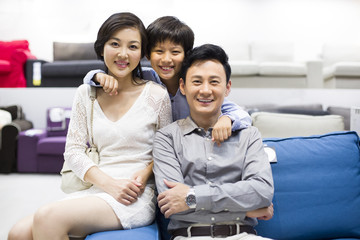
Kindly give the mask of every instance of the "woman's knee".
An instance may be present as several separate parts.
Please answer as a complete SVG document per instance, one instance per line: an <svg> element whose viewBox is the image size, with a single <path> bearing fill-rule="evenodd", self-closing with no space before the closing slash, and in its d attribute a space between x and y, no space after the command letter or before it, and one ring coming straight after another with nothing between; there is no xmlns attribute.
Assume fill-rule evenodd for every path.
<svg viewBox="0 0 360 240"><path fill-rule="evenodd" d="M11 229L8 234L8 240L31 240L32 238L32 224L33 216L30 216L23 219L14 225Z"/></svg>
<svg viewBox="0 0 360 240"><path fill-rule="evenodd" d="M54 226L58 221L56 220L59 220L59 216L61 216L61 214L59 214L59 210L54 207L54 205L46 205L41 207L35 212L33 222L33 228L36 229L40 229L44 228L46 229L50 226Z"/></svg>

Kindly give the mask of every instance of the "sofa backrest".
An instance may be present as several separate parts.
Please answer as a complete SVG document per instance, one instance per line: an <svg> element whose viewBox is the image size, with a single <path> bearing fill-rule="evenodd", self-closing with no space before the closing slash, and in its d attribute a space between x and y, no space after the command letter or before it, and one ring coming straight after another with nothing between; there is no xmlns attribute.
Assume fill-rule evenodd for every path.
<svg viewBox="0 0 360 240"><path fill-rule="evenodd" d="M277 163L271 164L273 175L275 192L273 201L274 207L274 217L268 221L260 221L256 228L260 236L281 240L299 240L349 238L360 238L360 159L359 138L356 132L336 132L328 134L306 137L299 137L275 139L264 139L264 144L275 149L277 157Z"/></svg>
<svg viewBox="0 0 360 240"><path fill-rule="evenodd" d="M18 49L27 50L29 50L29 42L26 40L17 40L13 41L0 41L0 59L6 60L10 60L11 57L14 51Z"/></svg>
<svg viewBox="0 0 360 240"><path fill-rule="evenodd" d="M53 42L53 55L54 61L58 61L79 60L97 60L97 56L94 49L94 43L73 43L57 42Z"/></svg>
<svg viewBox="0 0 360 240"><path fill-rule="evenodd" d="M225 49L228 54L229 58L229 62L240 61L250 61L250 45L249 43L244 41L241 41L236 43L236 48L234 49Z"/></svg>
<svg viewBox="0 0 360 240"><path fill-rule="evenodd" d="M276 137L283 138L283 137L306 136L314 135L319 134L323 134L336 131L345 131L344 119L342 116L336 115L312 116L308 115L296 114L272 113L266 112L255 112L251 114L253 127L254 126L258 128L263 138Z"/></svg>
<svg viewBox="0 0 360 240"><path fill-rule="evenodd" d="M360 44L345 44L335 43L326 43L323 45L322 52L322 58L324 62L324 65L328 66L337 62L360 62Z"/></svg>
<svg viewBox="0 0 360 240"><path fill-rule="evenodd" d="M251 60L258 62L293 62L294 60L294 44L290 42L268 42L256 41L251 43Z"/></svg>
<svg viewBox="0 0 360 240"><path fill-rule="evenodd" d="M66 136L69 124L71 112L71 108L69 107L53 107L48 109L47 110L47 135L50 136Z"/></svg>

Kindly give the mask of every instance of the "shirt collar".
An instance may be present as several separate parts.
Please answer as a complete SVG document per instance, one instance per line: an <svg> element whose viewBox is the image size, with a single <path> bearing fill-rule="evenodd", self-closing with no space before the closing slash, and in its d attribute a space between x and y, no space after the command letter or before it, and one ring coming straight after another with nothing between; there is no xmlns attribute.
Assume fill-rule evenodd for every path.
<svg viewBox="0 0 360 240"><path fill-rule="evenodd" d="M207 132L205 132L205 130L197 125L191 118L189 115L187 118L180 121L179 125L183 134L183 136L188 135L194 132L204 137L211 137L211 135L213 128L209 128Z"/></svg>

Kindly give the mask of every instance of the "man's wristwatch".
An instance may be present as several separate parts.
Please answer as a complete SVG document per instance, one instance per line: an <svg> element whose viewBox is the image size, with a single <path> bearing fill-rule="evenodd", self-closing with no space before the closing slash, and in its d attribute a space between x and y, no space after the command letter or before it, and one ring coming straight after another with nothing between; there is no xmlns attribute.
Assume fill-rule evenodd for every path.
<svg viewBox="0 0 360 240"><path fill-rule="evenodd" d="M190 188L189 192L187 194L185 201L187 205L188 205L190 209L195 209L196 207L196 199L195 192L194 188Z"/></svg>

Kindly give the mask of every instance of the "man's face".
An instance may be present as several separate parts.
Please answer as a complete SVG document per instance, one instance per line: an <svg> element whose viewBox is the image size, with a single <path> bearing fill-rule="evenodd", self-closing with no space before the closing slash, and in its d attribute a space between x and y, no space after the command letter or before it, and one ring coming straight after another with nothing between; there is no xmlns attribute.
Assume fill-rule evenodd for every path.
<svg viewBox="0 0 360 240"><path fill-rule="evenodd" d="M185 95L190 108L190 111L192 118L199 117L218 117L221 113L221 107L225 97L229 94L232 82L226 83L226 74L223 65L219 62L215 60L206 60L204 61L197 61L193 63L186 73L186 83L184 83L183 79L180 79L180 91Z"/></svg>
<svg viewBox="0 0 360 240"><path fill-rule="evenodd" d="M150 61L153 69L157 72L162 82L169 81L176 81L176 84L179 80L179 76L181 69L182 64L185 55L184 50L182 46L173 42L169 40L165 40L167 41L157 43L153 49L151 49L150 57Z"/></svg>

